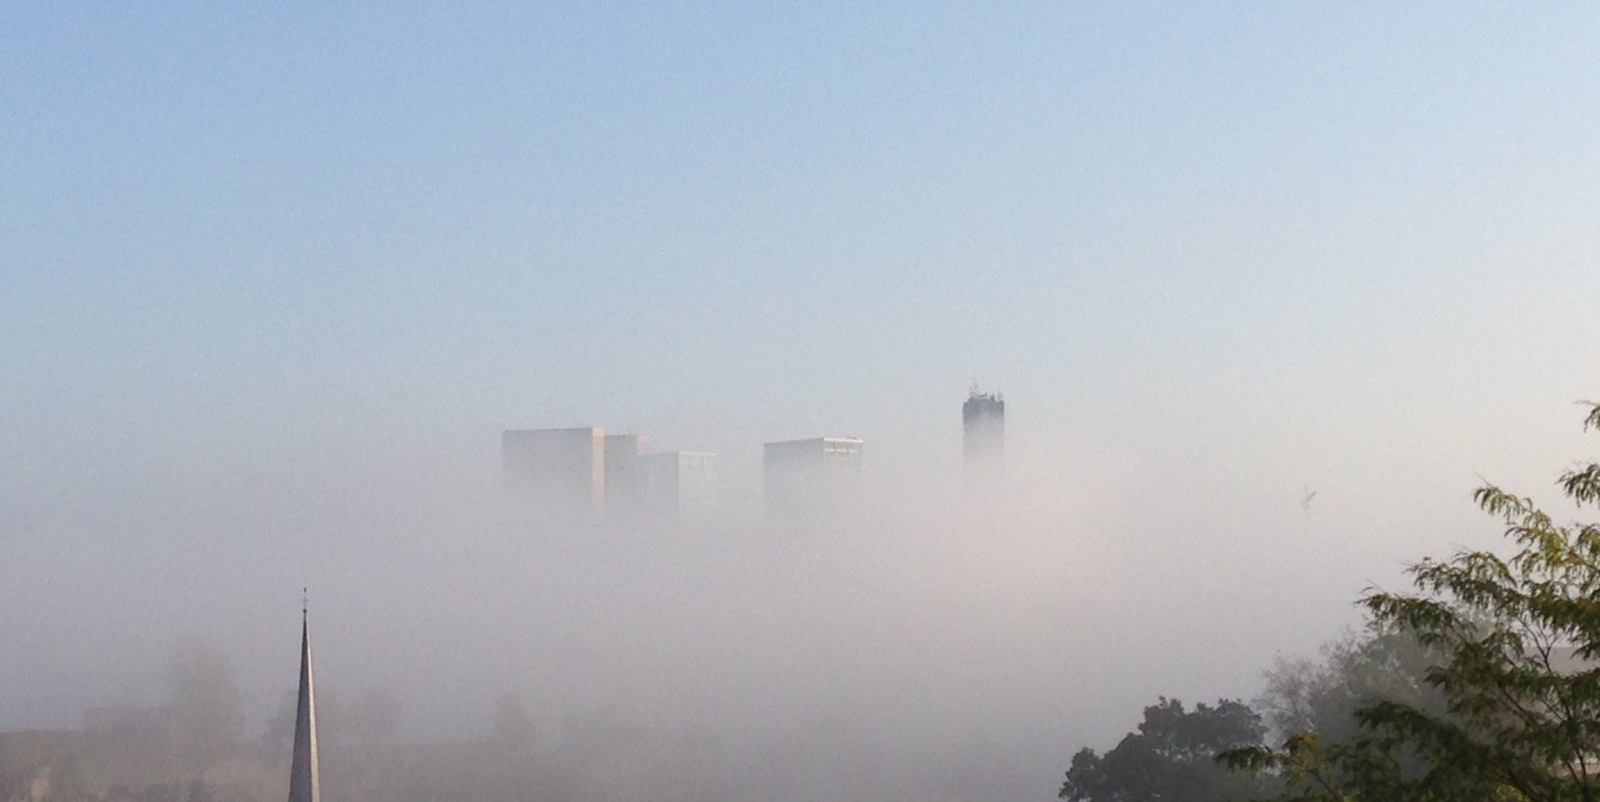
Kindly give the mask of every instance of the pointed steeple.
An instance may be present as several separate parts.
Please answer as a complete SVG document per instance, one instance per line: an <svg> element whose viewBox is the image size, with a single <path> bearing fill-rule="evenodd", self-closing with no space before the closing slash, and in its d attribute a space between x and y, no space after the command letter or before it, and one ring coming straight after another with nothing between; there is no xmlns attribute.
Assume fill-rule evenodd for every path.
<svg viewBox="0 0 1600 802"><path fill-rule="evenodd" d="M290 783L289 802L320 802L320 796L314 691L307 611L303 602L302 641L300 675Z"/></svg>

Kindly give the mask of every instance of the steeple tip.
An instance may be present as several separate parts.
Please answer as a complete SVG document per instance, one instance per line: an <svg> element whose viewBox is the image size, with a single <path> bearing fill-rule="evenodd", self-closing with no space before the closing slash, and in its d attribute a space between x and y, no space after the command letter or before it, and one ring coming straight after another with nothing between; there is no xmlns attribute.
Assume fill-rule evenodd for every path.
<svg viewBox="0 0 1600 802"><path fill-rule="evenodd" d="M300 675L288 802L320 802L320 790L315 702L308 620L308 605L303 588L302 611L303 618Z"/></svg>

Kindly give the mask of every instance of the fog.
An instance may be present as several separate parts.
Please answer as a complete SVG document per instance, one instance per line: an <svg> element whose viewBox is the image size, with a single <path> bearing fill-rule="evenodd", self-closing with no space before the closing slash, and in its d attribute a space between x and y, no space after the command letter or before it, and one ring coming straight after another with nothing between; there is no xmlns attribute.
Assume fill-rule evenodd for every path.
<svg viewBox="0 0 1600 802"><path fill-rule="evenodd" d="M179 722L185 676L238 703L237 740L274 762L294 685L303 588L331 733L324 765L334 789L387 798L450 798L472 772L497 778L481 798L614 799L646 792L682 799L1050 799L1074 751L1114 745L1156 698L1252 700L1276 657L1306 655L1362 622L1352 603L1367 587L1402 588L1408 561L1502 542L1470 495L1485 480L1554 503L1553 476L1594 451L1573 401L1598 395L1600 266L1600 94L1594 9L1109 6L472 4L382 11L303 4L70 8L20 1L0 9L0 733L92 729L108 715ZM502 473L503 430L586 426L649 435L653 449L716 453L719 495L712 514L681 518L533 515ZM802 525L766 507L762 444L824 435L862 437L865 456L849 510ZM963 467L960 407L973 380L1007 396L1004 473L978 481Z"/></svg>
<svg viewBox="0 0 1600 802"><path fill-rule="evenodd" d="M656 744L645 750L695 792L759 798L1039 798L1051 792L1072 750L1114 741L1157 694L1187 699L1252 698L1275 654L1306 654L1360 621L1350 603L1368 583L1396 583L1404 561L1465 543L1492 544L1493 522L1476 520L1467 501L1474 477L1456 471L1409 489L1360 478L1362 458L1420 473L1431 462L1372 443L1347 474L1319 476L1316 497L1306 501L1303 456L1255 452L1253 442L1185 457L1186 437L1164 446L1046 429L1014 399L1004 476L974 476L960 465L958 420L929 421L926 441L866 445L859 498L838 518L796 527L762 506L758 463L726 459L715 513L695 519L607 516L553 520L529 511L503 479L496 432L470 439L328 438L255 459L210 459L42 489L7 505L8 548L6 698L0 716L11 728L78 728L85 708L161 703L174 653L197 641L227 656L242 695L247 740L263 737L293 690L301 587L307 587L317 668L324 691L346 701L376 693L395 701L398 728L385 737L413 743L476 742L493 729L497 704L509 695L527 708L539 747L551 755L578 741L591 756Z"/></svg>

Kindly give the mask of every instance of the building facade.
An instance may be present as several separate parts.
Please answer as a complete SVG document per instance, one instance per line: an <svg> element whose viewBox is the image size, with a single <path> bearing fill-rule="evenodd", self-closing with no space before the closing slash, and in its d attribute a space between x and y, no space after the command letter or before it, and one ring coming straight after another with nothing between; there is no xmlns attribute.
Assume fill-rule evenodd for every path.
<svg viewBox="0 0 1600 802"><path fill-rule="evenodd" d="M715 455L710 453L674 451L646 455L645 459L647 480L646 505L651 511L665 515L704 516L715 509L718 488Z"/></svg>
<svg viewBox="0 0 1600 802"><path fill-rule="evenodd" d="M606 469L607 439L603 429L596 427L556 429L506 430L502 435L502 466L507 489L512 499L542 510L557 512L592 512L600 510L605 500L607 474Z"/></svg>
<svg viewBox="0 0 1600 802"><path fill-rule="evenodd" d="M649 478L645 457L648 447L648 437L629 433L616 435L604 435L604 486L603 490L605 510L609 513L633 513L642 510L647 502Z"/></svg>
<svg viewBox="0 0 1600 802"><path fill-rule="evenodd" d="M765 443L763 456L765 501L769 515L787 517L800 522L830 519L847 512L858 500L864 441L858 438L821 437Z"/></svg>
<svg viewBox="0 0 1600 802"><path fill-rule="evenodd" d="M963 434L963 459L969 470L996 472L1003 468L1005 459L1005 401L999 393L983 393L974 385L962 408Z"/></svg>

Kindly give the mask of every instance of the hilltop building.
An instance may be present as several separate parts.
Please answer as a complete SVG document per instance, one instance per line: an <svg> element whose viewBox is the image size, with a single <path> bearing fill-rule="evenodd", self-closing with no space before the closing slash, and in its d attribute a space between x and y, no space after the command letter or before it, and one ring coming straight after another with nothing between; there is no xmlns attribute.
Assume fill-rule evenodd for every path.
<svg viewBox="0 0 1600 802"><path fill-rule="evenodd" d="M557 429L508 430L502 433L502 458L506 485L513 498L545 511L570 513L598 511L604 503L607 477L606 462L608 439L600 427ZM620 453L627 445L620 438L611 447Z"/></svg>
<svg viewBox="0 0 1600 802"><path fill-rule="evenodd" d="M857 500L864 441L858 438L820 437L768 443L764 445L764 486L767 511L771 514L803 522L812 522L834 518L847 511Z"/></svg>
<svg viewBox="0 0 1600 802"><path fill-rule="evenodd" d="M974 385L969 392L969 396L962 407L963 433L963 458L969 471L997 472L1003 469L1005 454L1005 401L999 393L983 393Z"/></svg>

